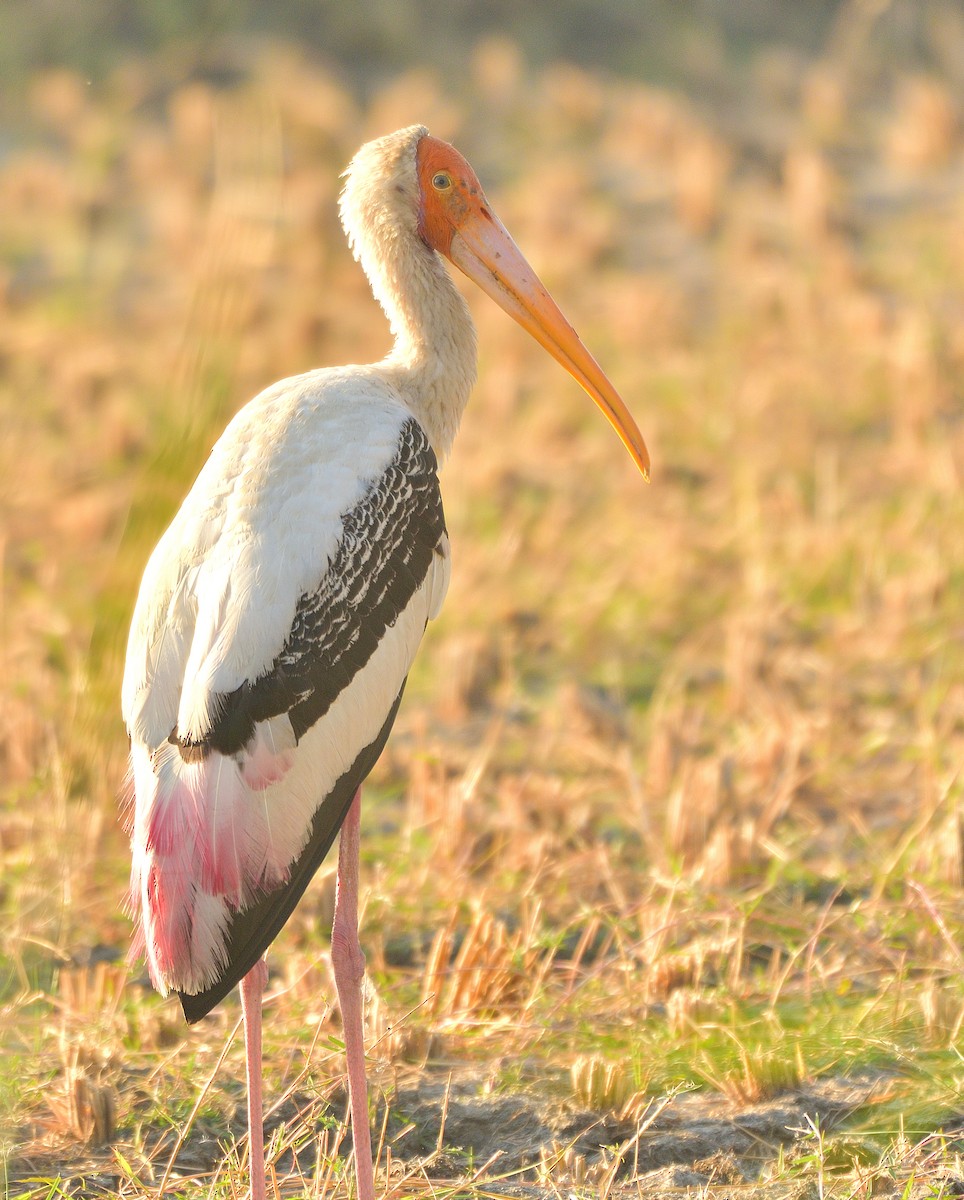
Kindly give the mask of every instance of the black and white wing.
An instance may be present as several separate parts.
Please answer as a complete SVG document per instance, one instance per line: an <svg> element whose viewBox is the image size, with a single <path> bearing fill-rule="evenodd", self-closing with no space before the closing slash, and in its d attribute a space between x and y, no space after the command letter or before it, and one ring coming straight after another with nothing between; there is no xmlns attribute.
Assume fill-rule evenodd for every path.
<svg viewBox="0 0 964 1200"><path fill-rule="evenodd" d="M448 547L434 453L419 423L396 400L352 395L350 407L340 402L337 378L325 388L323 405L303 379L277 386L232 422L149 565L134 616L124 693L135 788L132 894L141 916L145 955L156 987L178 992L188 1021L203 1017L255 963L279 931L330 847L358 787L374 765L391 728L407 675L427 622L440 608L449 578ZM279 394L285 417L273 425Z"/></svg>

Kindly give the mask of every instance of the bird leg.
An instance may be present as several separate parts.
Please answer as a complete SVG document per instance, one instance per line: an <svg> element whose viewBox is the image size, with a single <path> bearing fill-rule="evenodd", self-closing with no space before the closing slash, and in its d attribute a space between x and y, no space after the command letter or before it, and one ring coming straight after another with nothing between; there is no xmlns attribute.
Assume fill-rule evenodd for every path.
<svg viewBox="0 0 964 1200"><path fill-rule="evenodd" d="M358 911L359 837L361 789L356 792L340 832L335 908L331 942L331 957L342 1018L346 1053L358 1200L375 1200L374 1178L368 1108L362 1012L362 989L365 961L358 939Z"/></svg>
<svg viewBox="0 0 964 1200"><path fill-rule="evenodd" d="M263 1140L262 1061L262 999L268 971L262 958L240 981L240 992L244 1021L247 1081L249 1135L248 1150L251 1200L266 1200L265 1166Z"/></svg>

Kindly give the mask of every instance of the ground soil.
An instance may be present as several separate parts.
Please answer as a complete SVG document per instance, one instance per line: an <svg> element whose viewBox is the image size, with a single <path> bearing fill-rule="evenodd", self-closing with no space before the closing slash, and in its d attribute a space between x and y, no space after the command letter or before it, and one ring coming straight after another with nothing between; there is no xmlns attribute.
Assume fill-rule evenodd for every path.
<svg viewBox="0 0 964 1200"><path fill-rule="evenodd" d="M492 1091L491 1076L474 1070L428 1070L398 1082L397 1091L377 1103L400 1196L407 1194L405 1178L443 1188L458 1187L458 1194L517 1197L644 1197L660 1200L692 1192L709 1200L773 1200L822 1195L936 1198L964 1195L964 1179L949 1177L945 1165L932 1175L918 1168L907 1191L908 1173L895 1170L891 1178L875 1170L868 1190L860 1191L859 1173L827 1177L825 1190L813 1180L821 1178L809 1165L797 1183L791 1161L818 1152L816 1131L839 1131L853 1114L893 1086L891 1077L870 1071L851 1078L829 1078L753 1103L739 1104L714 1092L690 1091L657 1102L631 1119L587 1111L552 1095L535 1080L528 1089ZM27 1184L31 1175L60 1176L63 1194L79 1196L131 1195L130 1182L117 1175L109 1148L57 1165L44 1153L15 1167L7 1185ZM174 1193L216 1171L224 1155L223 1139L208 1136L198 1125L180 1151L168 1186ZM319 1131L343 1110L346 1097L337 1093L325 1113L308 1096L294 1096L267 1121L267 1130L314 1110ZM304 1141L300 1162L289 1152L275 1162L278 1181L311 1180L316 1151L314 1138ZM236 1136L244 1133L243 1111L238 1112ZM859 1157L859 1135L855 1135L855 1157Z"/></svg>

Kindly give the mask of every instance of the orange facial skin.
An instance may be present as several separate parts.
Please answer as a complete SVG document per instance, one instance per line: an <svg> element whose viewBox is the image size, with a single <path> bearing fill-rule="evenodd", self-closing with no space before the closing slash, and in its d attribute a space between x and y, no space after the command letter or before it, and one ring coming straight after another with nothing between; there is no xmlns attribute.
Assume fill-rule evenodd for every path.
<svg viewBox="0 0 964 1200"><path fill-rule="evenodd" d="M535 338L578 382L611 422L644 477L649 479L650 461L645 442L631 414L593 356L589 353L486 200L482 187L472 168L457 149L427 134L417 145L417 172L420 191L419 234L428 246L446 256Z"/></svg>

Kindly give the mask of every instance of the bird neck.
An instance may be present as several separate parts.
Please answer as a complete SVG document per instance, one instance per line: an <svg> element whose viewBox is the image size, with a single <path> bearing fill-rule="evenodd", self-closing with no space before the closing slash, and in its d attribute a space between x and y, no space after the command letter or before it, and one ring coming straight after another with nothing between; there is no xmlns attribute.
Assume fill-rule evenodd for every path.
<svg viewBox="0 0 964 1200"><path fill-rule="evenodd" d="M396 238L391 246L369 255L364 248L360 256L375 295L388 317L395 340L393 348L381 365L386 371L405 402L422 425L439 459L444 460L450 451L477 374L476 333L466 302L455 286L439 255L414 239Z"/></svg>

